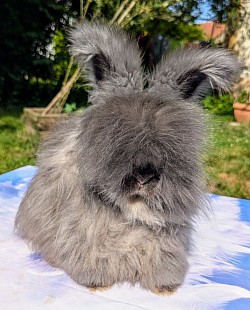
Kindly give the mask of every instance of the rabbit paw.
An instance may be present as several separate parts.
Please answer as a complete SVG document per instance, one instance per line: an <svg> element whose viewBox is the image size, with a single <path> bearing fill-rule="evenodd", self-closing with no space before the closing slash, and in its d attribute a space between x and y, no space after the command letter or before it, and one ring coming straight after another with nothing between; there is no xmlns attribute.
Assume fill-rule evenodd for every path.
<svg viewBox="0 0 250 310"><path fill-rule="evenodd" d="M99 286L95 286L91 287L87 287L90 291L94 293L96 292L100 292L105 291L112 288L112 286L103 286L97 287Z"/></svg>
<svg viewBox="0 0 250 310"><path fill-rule="evenodd" d="M165 295L165 296L174 294L177 290L180 285L171 285L167 286L163 286L159 288L157 287L150 291L153 291L151 292L157 295Z"/></svg>

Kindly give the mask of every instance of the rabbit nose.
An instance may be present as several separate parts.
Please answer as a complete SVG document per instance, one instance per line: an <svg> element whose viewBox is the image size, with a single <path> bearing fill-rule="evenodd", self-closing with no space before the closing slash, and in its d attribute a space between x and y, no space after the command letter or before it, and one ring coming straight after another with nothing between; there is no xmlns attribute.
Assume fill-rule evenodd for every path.
<svg viewBox="0 0 250 310"><path fill-rule="evenodd" d="M160 175L152 164L144 164L146 165L141 165L133 170L133 174L136 180L140 185L144 185L154 181L154 182L157 181L158 182L160 178Z"/></svg>

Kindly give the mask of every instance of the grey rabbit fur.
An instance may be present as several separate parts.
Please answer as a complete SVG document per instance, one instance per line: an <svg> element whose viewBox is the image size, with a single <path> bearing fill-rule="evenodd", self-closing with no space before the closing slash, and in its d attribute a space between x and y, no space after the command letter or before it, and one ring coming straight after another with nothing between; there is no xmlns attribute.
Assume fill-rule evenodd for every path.
<svg viewBox="0 0 250 310"><path fill-rule="evenodd" d="M66 121L58 125L42 145L37 158L38 169L20 206L15 223L16 232L31 245L33 250L41 252L45 260L54 266L62 269L76 282L90 288L109 287L116 283L130 282L157 293L173 292L182 284L188 269L188 259L196 215L207 207L201 156L206 129L204 112L198 103L200 97L212 88L225 91L230 89L238 73L239 65L234 55L229 50L212 48L194 48L184 49L168 54L156 67L153 73L145 74L141 64L141 54L136 43L120 29L98 22L82 22L70 31L71 53L85 69L92 88L90 95L91 106L81 115L71 117Z"/></svg>

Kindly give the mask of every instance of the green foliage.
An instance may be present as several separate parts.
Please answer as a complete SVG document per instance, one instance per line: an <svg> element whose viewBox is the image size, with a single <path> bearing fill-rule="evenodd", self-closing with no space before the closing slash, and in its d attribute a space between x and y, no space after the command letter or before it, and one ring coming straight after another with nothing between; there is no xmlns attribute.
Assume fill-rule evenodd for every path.
<svg viewBox="0 0 250 310"><path fill-rule="evenodd" d="M180 23L178 27L179 33L177 37L176 35L176 39L178 39L178 36L186 41L195 41L202 40L204 39L202 30L196 25L192 24L188 24ZM174 34L171 35L174 37Z"/></svg>
<svg viewBox="0 0 250 310"><path fill-rule="evenodd" d="M204 108L209 112L213 114L219 115L223 115L232 114L233 110L233 108L234 98L228 94L223 94L225 95L217 95L209 96L205 97L201 103Z"/></svg>
<svg viewBox="0 0 250 310"><path fill-rule="evenodd" d="M69 60L66 37L67 29L79 18L80 0L29 0L17 1L5 0L0 3L1 42L0 57L1 64L0 71L0 106L6 107L8 103L28 106L33 105L47 105L61 87ZM198 9L199 1L195 0L182 1L176 0L167 1L157 0L139 0L121 23L121 26L136 35L146 32L151 36L162 34L175 41L197 40L201 38L201 33L192 23L197 17L199 13ZM90 3L86 16L87 19L104 19L110 21L123 1L119 0L92 0L83 4ZM124 9L132 2L130 0Z"/></svg>
<svg viewBox="0 0 250 310"><path fill-rule="evenodd" d="M70 57L68 52L67 43L65 36L65 33L61 30L57 30L53 36L52 42L54 55L53 56L54 60L53 63L53 70L55 77L57 81L61 81L64 76L68 66L69 57Z"/></svg>
<svg viewBox="0 0 250 310"><path fill-rule="evenodd" d="M64 112L69 113L74 112L72 111L76 111L77 107L75 102L71 103L66 103L64 107Z"/></svg>
<svg viewBox="0 0 250 310"><path fill-rule="evenodd" d="M166 24L164 23L160 23L158 27L155 27L154 32L156 32L160 33L173 40L181 43L195 41L204 40L202 31L197 25L191 24L187 24L181 21L176 21L173 23L171 22Z"/></svg>
<svg viewBox="0 0 250 310"><path fill-rule="evenodd" d="M240 13L241 5L241 0L209 0L210 5L216 21L227 24L229 33L231 33L238 29L242 17Z"/></svg>
<svg viewBox="0 0 250 310"><path fill-rule="evenodd" d="M0 17L1 33L0 37L1 41L0 58L1 63L0 72L0 95L1 105L6 107L9 102L15 102L20 104L20 101L31 101L30 97L34 97L39 98L35 92L40 92L40 84L34 84L30 88L30 82L31 78L48 79L52 80L54 76L53 70L53 62L49 47L53 33L58 29L65 29L69 23L70 19L75 16L75 6L78 1L58 0L28 0L18 1L6 0L0 2ZM57 90L55 89L48 97L52 97Z"/></svg>
<svg viewBox="0 0 250 310"><path fill-rule="evenodd" d="M199 13L198 6L199 8L199 1L195 1L191 0L187 1L168 1L170 2L162 1L149 0L147 1L137 1L136 5L132 12L128 16L121 25L130 31L136 34L146 32L151 36L161 34L169 38L179 40L197 40L202 39L202 32L193 24Z"/></svg>
<svg viewBox="0 0 250 310"><path fill-rule="evenodd" d="M250 102L249 93L246 91L242 91L240 95L236 100L237 102L241 103L250 104Z"/></svg>

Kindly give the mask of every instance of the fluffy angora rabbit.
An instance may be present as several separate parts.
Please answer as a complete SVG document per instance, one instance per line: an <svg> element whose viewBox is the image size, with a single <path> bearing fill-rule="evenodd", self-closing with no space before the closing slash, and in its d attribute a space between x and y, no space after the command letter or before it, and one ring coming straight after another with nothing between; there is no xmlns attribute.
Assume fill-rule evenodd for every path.
<svg viewBox="0 0 250 310"><path fill-rule="evenodd" d="M183 49L167 56L156 68L152 75L146 76L141 65L141 55L136 43L121 30L99 23L84 22L76 26L70 33L71 51L81 65L86 67L87 76L93 88L90 93L91 106L80 116L76 116L59 125L43 144L38 156L38 170L22 202L16 218L16 228L19 235L27 240L35 251L40 251L47 262L66 271L71 278L81 285L92 288L102 288L127 281L132 284L139 283L143 288L159 293L172 292L182 284L188 268L187 258L190 247L194 216L204 207L205 195L200 155L203 143L204 127L204 115L197 102L202 94L212 87L217 89L228 90L232 84L238 70L238 65L234 56L227 50L208 48Z"/></svg>

